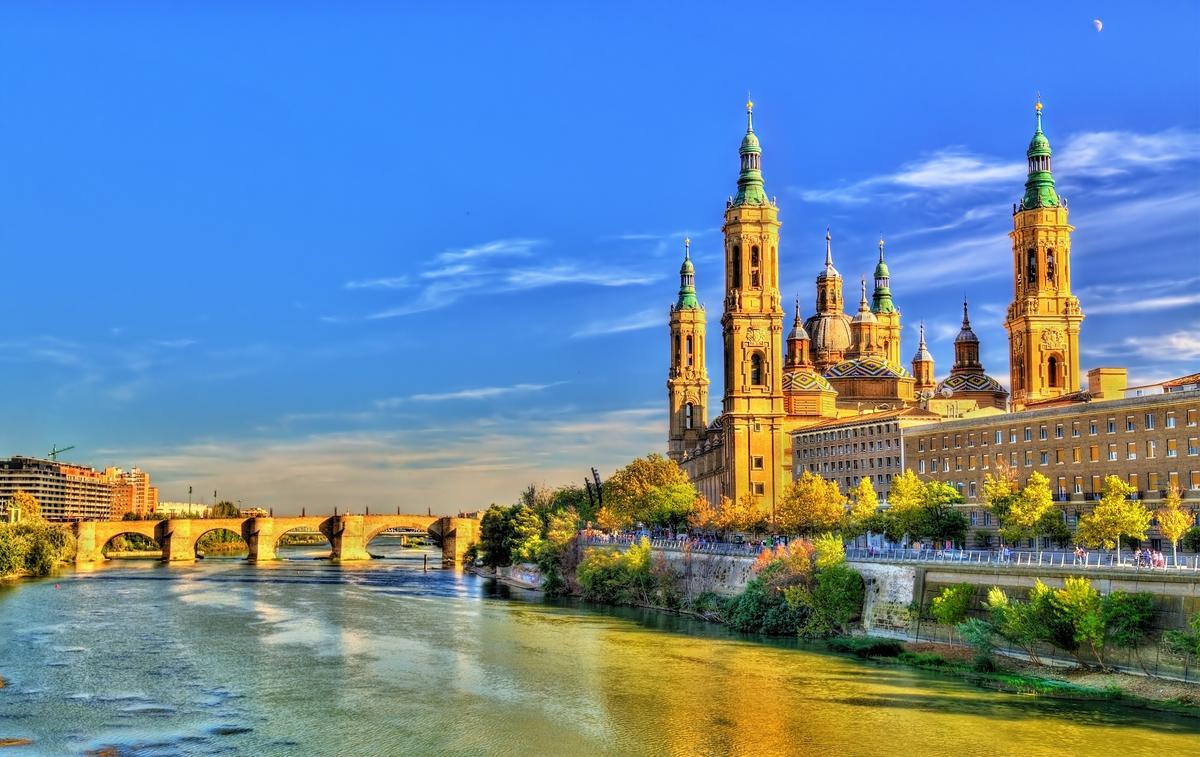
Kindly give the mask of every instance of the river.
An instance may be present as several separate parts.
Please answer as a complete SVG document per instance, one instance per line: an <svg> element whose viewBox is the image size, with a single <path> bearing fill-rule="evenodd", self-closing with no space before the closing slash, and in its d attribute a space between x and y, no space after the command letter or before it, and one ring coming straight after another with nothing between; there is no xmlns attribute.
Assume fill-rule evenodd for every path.
<svg viewBox="0 0 1200 757"><path fill-rule="evenodd" d="M1097 703L1075 703L988 692L958 680L799 649L793 643L745 638L712 624L636 610L607 610L514 596L487 580L451 571L422 571L422 552L376 541L371 548L394 558L341 567L309 558L321 550L291 547L280 562L254 568L234 559L207 559L188 566L164 566L151 561L113 561L101 568L0 587L0 699L0 738L33 738L33 745L2 750L14 754L70 754L110 748L116 754L390 755L779 754L1195 754L1200 743L1200 721Z"/></svg>

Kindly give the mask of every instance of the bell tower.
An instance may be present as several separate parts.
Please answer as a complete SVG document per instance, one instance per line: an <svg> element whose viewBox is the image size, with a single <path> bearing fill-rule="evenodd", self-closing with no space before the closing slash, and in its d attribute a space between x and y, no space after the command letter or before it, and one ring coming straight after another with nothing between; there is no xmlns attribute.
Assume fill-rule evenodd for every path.
<svg viewBox="0 0 1200 757"><path fill-rule="evenodd" d="M668 456L677 462L681 460L685 451L694 447L702 438L707 426L708 380L705 357L705 311L695 295L695 269L690 257L690 240L685 238L685 257L680 270L680 287L676 303L672 305L669 318L670 332L670 364L667 384L669 405L669 425Z"/></svg>
<svg viewBox="0 0 1200 757"><path fill-rule="evenodd" d="M874 288L871 309L877 319L877 328L884 357L891 365L901 366L901 313L896 307L890 291L890 271L884 259L884 241L881 234L878 244L879 258L874 271Z"/></svg>
<svg viewBox="0 0 1200 757"><path fill-rule="evenodd" d="M1074 228L1068 224L1068 209L1056 192L1051 169L1051 147L1042 130L1042 102L1035 105L1036 129L1027 151L1028 175L1024 195L1019 205L1014 205L1012 240L1014 283L1014 299L1008 309L1005 327L1009 334L1011 385L1011 397L1014 411L1030 403L1077 392L1081 389L1078 340L1082 314L1078 300L1070 291L1070 235Z"/></svg>
<svg viewBox="0 0 1200 757"><path fill-rule="evenodd" d="M726 270L724 310L721 323L724 343L724 391L722 420L728 472L725 495L735 500L748 492L756 497L762 507L771 506L783 488L783 422L785 414L782 381L782 348L783 314L778 284L779 209L765 194L761 169L761 148L752 123L753 102L747 102L747 130L740 147L740 170L737 194L727 202L723 228Z"/></svg>

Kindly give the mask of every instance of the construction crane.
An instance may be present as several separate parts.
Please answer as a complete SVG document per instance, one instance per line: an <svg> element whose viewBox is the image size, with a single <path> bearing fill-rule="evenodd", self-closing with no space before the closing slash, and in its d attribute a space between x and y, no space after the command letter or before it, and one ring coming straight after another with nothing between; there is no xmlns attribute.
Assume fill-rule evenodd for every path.
<svg viewBox="0 0 1200 757"><path fill-rule="evenodd" d="M62 453L70 450L75 449L75 445L70 445L59 449L56 445L52 445L52 447L48 454L48 460L57 461L57 456Z"/></svg>

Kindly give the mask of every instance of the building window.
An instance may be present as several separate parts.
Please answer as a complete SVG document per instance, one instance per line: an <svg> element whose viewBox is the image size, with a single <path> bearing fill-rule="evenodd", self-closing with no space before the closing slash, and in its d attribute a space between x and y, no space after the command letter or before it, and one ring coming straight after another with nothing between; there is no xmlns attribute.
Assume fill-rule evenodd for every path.
<svg viewBox="0 0 1200 757"><path fill-rule="evenodd" d="M1081 463L1081 447L1073 447L1072 450L1072 463L1077 464Z"/></svg>
<svg viewBox="0 0 1200 757"><path fill-rule="evenodd" d="M1017 443L1017 434L1015 429L1010 429L1009 436L1009 443Z"/></svg>
<svg viewBox="0 0 1200 757"><path fill-rule="evenodd" d="M763 482L755 482L753 485L753 491L755 495L763 495L765 490Z"/></svg>
<svg viewBox="0 0 1200 757"><path fill-rule="evenodd" d="M1094 495L1098 494L1102 492L1102 479L1100 475L1092 475L1090 483L1091 487L1091 493Z"/></svg>
<svg viewBox="0 0 1200 757"><path fill-rule="evenodd" d="M694 365L694 355L693 336L689 334L686 338L686 365L690 367Z"/></svg>
<svg viewBox="0 0 1200 757"><path fill-rule="evenodd" d="M1089 462L1099 462L1099 456L1098 445L1089 445Z"/></svg>
<svg viewBox="0 0 1200 757"><path fill-rule="evenodd" d="M1188 437L1187 455L1192 456L1200 455L1200 438L1194 437Z"/></svg>
<svg viewBox="0 0 1200 757"><path fill-rule="evenodd" d="M1032 440L1032 431L1031 427L1025 427L1024 432L1023 441L1028 442Z"/></svg>
<svg viewBox="0 0 1200 757"><path fill-rule="evenodd" d="M694 428L694 407L692 403L685 404L684 422L685 429L690 430Z"/></svg>
<svg viewBox="0 0 1200 757"><path fill-rule="evenodd" d="M1075 420L1072 424L1072 437L1076 438L1080 436L1079 422Z"/></svg>
<svg viewBox="0 0 1200 757"><path fill-rule="evenodd" d="M1177 457L1178 452L1177 447L1177 439L1168 439L1166 442L1166 458L1172 458Z"/></svg>
<svg viewBox="0 0 1200 757"><path fill-rule="evenodd" d="M1036 285L1038 280L1038 271L1036 250L1030 248L1027 252L1027 283Z"/></svg>
<svg viewBox="0 0 1200 757"><path fill-rule="evenodd" d="M1098 432L1097 429L1097 423L1094 419L1089 422L1089 435L1096 436Z"/></svg>
<svg viewBox="0 0 1200 757"><path fill-rule="evenodd" d="M1195 490L1200 490L1200 471L1194 471L1196 470L1190 472L1190 489Z"/></svg>
<svg viewBox="0 0 1200 757"><path fill-rule="evenodd" d="M1113 461L1117 460L1117 444L1108 444L1108 460Z"/></svg>
<svg viewBox="0 0 1200 757"><path fill-rule="evenodd" d="M1083 494L1083 478L1080 476L1075 476L1073 484L1074 488L1073 490L1075 494Z"/></svg>
<svg viewBox="0 0 1200 757"><path fill-rule="evenodd" d="M997 446L1002 444L1002 435L1003 437L1002 431L998 430L994 432L994 442Z"/></svg>
<svg viewBox="0 0 1200 757"><path fill-rule="evenodd" d="M1155 417L1153 413L1145 413L1145 430L1151 430L1155 428Z"/></svg>
<svg viewBox="0 0 1200 757"><path fill-rule="evenodd" d="M1048 436L1047 435L1047 428L1044 424L1039 427L1039 440L1047 440Z"/></svg>
<svg viewBox="0 0 1200 757"><path fill-rule="evenodd" d="M1054 450L1055 464L1064 464L1064 451L1061 447Z"/></svg>
<svg viewBox="0 0 1200 757"><path fill-rule="evenodd" d="M918 473L923 474L925 473L925 462L923 458L918 461Z"/></svg>
<svg viewBox="0 0 1200 757"><path fill-rule="evenodd" d="M977 526L978 516L979 515L978 511L972 510L969 514L970 525L973 527Z"/></svg>
<svg viewBox="0 0 1200 757"><path fill-rule="evenodd" d="M1039 464L1043 466L1047 465L1049 461L1048 451L1041 451L1039 454Z"/></svg>
<svg viewBox="0 0 1200 757"><path fill-rule="evenodd" d="M1189 427L1196 427L1200 421L1198 418L1200 414L1197 409L1186 409L1186 425Z"/></svg>
<svg viewBox="0 0 1200 757"><path fill-rule="evenodd" d="M1048 385L1051 387L1058 387L1060 384L1060 377L1059 362L1057 357L1051 356L1047 362L1047 367Z"/></svg>
<svg viewBox="0 0 1200 757"><path fill-rule="evenodd" d="M763 359L760 353L754 353L751 358L750 377L752 386L759 386L763 385Z"/></svg>
<svg viewBox="0 0 1200 757"><path fill-rule="evenodd" d="M1165 418L1165 428L1170 429L1174 429L1176 426L1176 417L1174 411L1170 412L1167 412Z"/></svg>
<svg viewBox="0 0 1200 757"><path fill-rule="evenodd" d="M1116 426L1114 417L1107 420L1107 433L1111 434L1116 432Z"/></svg>
<svg viewBox="0 0 1200 757"><path fill-rule="evenodd" d="M1147 490L1156 492L1159 488L1159 474L1156 472L1149 472L1147 475Z"/></svg>
<svg viewBox="0 0 1200 757"><path fill-rule="evenodd" d="M754 246L751 251L750 264L751 268L750 273L752 289L761 287L760 272L760 257L758 247Z"/></svg>
<svg viewBox="0 0 1200 757"><path fill-rule="evenodd" d="M1027 450L1024 454L1024 463L1025 467L1032 467L1032 451Z"/></svg>
<svg viewBox="0 0 1200 757"><path fill-rule="evenodd" d="M1062 424L1057 424L1055 431L1055 438L1060 439L1064 438L1064 428Z"/></svg>
<svg viewBox="0 0 1200 757"><path fill-rule="evenodd" d="M732 288L736 289L740 289L742 284L741 275L741 259L740 246L735 245L733 248L732 261Z"/></svg>
<svg viewBox="0 0 1200 757"><path fill-rule="evenodd" d="M1126 423L1126 432L1132 432L1136 430L1134 418L1133 416L1127 416Z"/></svg>
<svg viewBox="0 0 1200 757"><path fill-rule="evenodd" d="M1135 442L1128 442L1127 445L1127 460L1137 460L1137 455L1136 448L1137 446Z"/></svg>
<svg viewBox="0 0 1200 757"><path fill-rule="evenodd" d="M977 485L976 481L972 480L969 483L969 497L973 499L977 496Z"/></svg>
<svg viewBox="0 0 1200 757"><path fill-rule="evenodd" d="M1146 445L1146 459L1155 459L1157 455L1157 441L1153 440L1147 440Z"/></svg>
<svg viewBox="0 0 1200 757"><path fill-rule="evenodd" d="M764 458L761 456L754 456L752 459L752 468L758 470L762 470L764 466Z"/></svg>

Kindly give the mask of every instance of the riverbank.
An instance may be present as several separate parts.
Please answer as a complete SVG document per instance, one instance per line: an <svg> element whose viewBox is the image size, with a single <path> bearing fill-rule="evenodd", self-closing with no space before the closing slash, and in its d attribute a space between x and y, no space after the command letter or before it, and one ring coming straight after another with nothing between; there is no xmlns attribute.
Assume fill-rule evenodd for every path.
<svg viewBox="0 0 1200 757"><path fill-rule="evenodd" d="M1114 701L1124 705L1165 711L1200 719L1200 684L1080 667L1050 667L1007 656L994 672L981 672L973 668L971 648L949 644L906 641L873 637L856 636L830 639L825 646L838 654L846 654L878 664L925 669L964 679L982 687L999 691L1056 699Z"/></svg>

